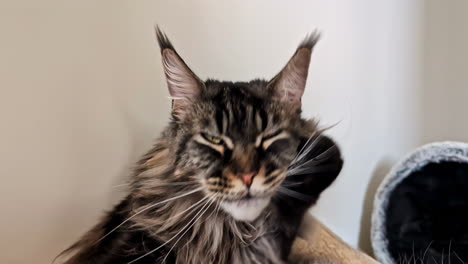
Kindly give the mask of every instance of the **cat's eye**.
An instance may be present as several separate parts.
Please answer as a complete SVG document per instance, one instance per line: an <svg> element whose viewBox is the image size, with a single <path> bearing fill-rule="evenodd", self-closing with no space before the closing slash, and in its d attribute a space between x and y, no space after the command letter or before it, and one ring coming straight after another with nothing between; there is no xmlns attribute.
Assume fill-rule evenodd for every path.
<svg viewBox="0 0 468 264"><path fill-rule="evenodd" d="M215 136L204 133L200 134L202 135L204 139L213 144L219 145L223 143L223 142L222 138Z"/></svg>

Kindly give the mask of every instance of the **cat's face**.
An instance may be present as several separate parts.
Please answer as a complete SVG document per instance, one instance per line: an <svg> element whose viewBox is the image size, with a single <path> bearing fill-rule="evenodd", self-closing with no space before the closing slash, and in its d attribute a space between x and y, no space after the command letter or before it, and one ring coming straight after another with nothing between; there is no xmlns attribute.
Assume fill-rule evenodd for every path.
<svg viewBox="0 0 468 264"><path fill-rule="evenodd" d="M205 195L217 200L225 211L238 220L251 221L257 218L273 197L286 176L288 167L296 154L303 135L302 130L311 124L300 118L300 101L303 93L311 52L315 38L308 38L298 49L284 69L270 81L258 80L246 83L238 83L211 81L202 82L188 67L178 55L163 33L157 32L162 52L164 68L173 102L172 142L175 156L176 176L181 175L201 185Z"/></svg>
<svg viewBox="0 0 468 264"><path fill-rule="evenodd" d="M185 131L178 135L185 138L185 143L179 145L181 155L177 165L182 170L197 171L196 176L204 188L206 194L220 200L223 208L238 220L254 220L269 202L285 178L288 166L294 157L300 140L297 129L301 127L302 122L297 111L290 111L281 104L263 94L263 98L249 91L254 90L266 90L267 82L258 81L251 83L239 83L209 82L205 83L205 88L210 91L193 104L180 122Z"/></svg>

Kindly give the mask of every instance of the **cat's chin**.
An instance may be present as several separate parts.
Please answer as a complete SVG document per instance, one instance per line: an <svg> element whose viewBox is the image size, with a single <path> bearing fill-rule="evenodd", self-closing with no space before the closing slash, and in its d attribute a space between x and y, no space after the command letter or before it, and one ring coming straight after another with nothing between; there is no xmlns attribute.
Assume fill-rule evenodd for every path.
<svg viewBox="0 0 468 264"><path fill-rule="evenodd" d="M253 221L258 218L258 217L262 212L268 205L270 201L270 198L250 198L248 199L244 199L236 201L225 201L221 203L221 208L229 214L235 219L239 221L249 222Z"/></svg>

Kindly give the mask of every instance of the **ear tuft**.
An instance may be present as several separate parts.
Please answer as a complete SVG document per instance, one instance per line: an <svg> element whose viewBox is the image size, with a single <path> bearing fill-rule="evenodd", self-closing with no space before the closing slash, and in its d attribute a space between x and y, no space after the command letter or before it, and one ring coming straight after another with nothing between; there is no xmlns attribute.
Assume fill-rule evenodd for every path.
<svg viewBox="0 0 468 264"><path fill-rule="evenodd" d="M312 50L319 40L320 38L320 34L318 31L314 31L314 32L308 34L300 44L297 49L298 50L302 48L306 48Z"/></svg>
<svg viewBox="0 0 468 264"><path fill-rule="evenodd" d="M272 89L272 93L274 97L285 103L294 109L300 108L302 95L303 95L306 84L312 51L321 36L317 31L307 35L305 39L301 42L296 51L284 68L269 82L269 89Z"/></svg>
<svg viewBox="0 0 468 264"><path fill-rule="evenodd" d="M161 52L161 53L166 49L168 49L175 50L172 44L165 33L158 27L157 25L155 29L158 42Z"/></svg>
<svg viewBox="0 0 468 264"><path fill-rule="evenodd" d="M170 95L173 100L173 112L179 116L186 110L188 106L198 99L204 86L203 82L197 77L178 54L174 47L166 35L161 31L159 27L156 27L156 34L159 45L161 49L162 61L163 67L167 82L168 88Z"/></svg>

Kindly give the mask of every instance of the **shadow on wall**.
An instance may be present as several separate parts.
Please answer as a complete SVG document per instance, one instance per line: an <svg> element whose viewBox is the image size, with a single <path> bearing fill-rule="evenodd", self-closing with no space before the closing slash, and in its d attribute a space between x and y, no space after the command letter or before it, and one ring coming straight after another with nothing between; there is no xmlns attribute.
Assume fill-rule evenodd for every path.
<svg viewBox="0 0 468 264"><path fill-rule="evenodd" d="M419 102L415 102L414 107L420 106L420 118L414 121L419 123L416 127L421 128L419 134L416 138L415 146L420 146L430 142L450 140L468 142L468 123L466 118L468 94L468 53L465 49L468 45L468 33L466 13L468 9L468 1L461 0L445 1L430 0L424 2L424 11L422 25L423 40L420 47L421 63L420 80L421 88L418 92ZM359 247L370 255L372 251L370 239L371 217L376 190L390 169L395 160L385 158L378 164L368 185L363 207L359 243ZM402 157L395 157L397 161Z"/></svg>
<svg viewBox="0 0 468 264"><path fill-rule="evenodd" d="M375 195L378 188L381 183L390 170L392 166L395 162L389 158L385 158L381 161L380 161L374 170L373 174L367 188L363 206L363 210L362 212L359 236L359 248L368 254L373 255L370 233L371 228L371 217L373 209L373 204Z"/></svg>

